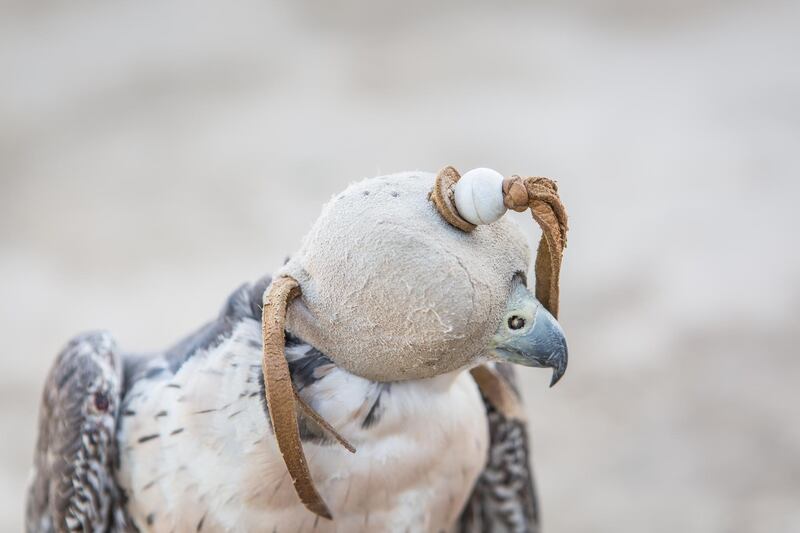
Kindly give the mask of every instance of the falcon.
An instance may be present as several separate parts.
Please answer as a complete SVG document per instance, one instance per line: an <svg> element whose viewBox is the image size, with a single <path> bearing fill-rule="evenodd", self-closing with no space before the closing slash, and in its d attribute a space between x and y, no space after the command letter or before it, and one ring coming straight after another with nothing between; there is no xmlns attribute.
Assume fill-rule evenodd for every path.
<svg viewBox="0 0 800 533"><path fill-rule="evenodd" d="M553 384L564 374L567 363L567 344L560 324L528 288L525 273L517 272L510 281L500 317L485 346L475 348L480 358L429 377L394 380L371 379L350 371L309 340L286 327L283 346L292 386L300 404L314 411L298 409L297 429L313 483L326 502L328 514L313 511L300 499L275 433L263 371L265 299L275 279L269 276L241 286L228 299L217 317L160 354L137 354L122 352L107 331L77 335L59 354L47 378L42 397L32 479L27 498L26 529L30 532L71 531L345 531L538 531L538 512L525 423L519 412L500 412L469 371L482 364L518 397L512 364L553 368ZM342 436L356 451L340 446L337 437Z"/></svg>

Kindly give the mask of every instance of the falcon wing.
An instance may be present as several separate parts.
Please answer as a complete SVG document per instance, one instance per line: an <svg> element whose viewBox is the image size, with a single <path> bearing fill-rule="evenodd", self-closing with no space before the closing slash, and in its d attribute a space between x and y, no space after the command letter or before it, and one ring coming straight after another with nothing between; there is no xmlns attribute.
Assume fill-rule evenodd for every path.
<svg viewBox="0 0 800 533"><path fill-rule="evenodd" d="M86 531L99 532L124 530L122 495L114 480L117 457L115 432L122 385L121 360L114 341L108 333L95 332L81 335L71 340L58 356L47 377L40 406L38 439L35 451L32 479L27 496L26 532Z"/></svg>
<svg viewBox="0 0 800 533"><path fill-rule="evenodd" d="M527 432L524 420L507 418L502 415L484 399L489 422L490 442L487 462L460 517L456 530L462 533L501 532L539 532L538 505L530 463ZM499 362L495 368L512 386L517 394L513 366Z"/></svg>

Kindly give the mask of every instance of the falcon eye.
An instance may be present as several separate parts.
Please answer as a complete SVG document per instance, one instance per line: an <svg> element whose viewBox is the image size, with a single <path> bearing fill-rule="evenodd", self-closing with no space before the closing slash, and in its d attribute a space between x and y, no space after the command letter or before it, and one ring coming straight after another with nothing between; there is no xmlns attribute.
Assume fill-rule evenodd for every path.
<svg viewBox="0 0 800 533"><path fill-rule="evenodd" d="M105 393L101 392L94 393L93 400L95 409L99 411L104 412L109 408L109 398Z"/></svg>
<svg viewBox="0 0 800 533"><path fill-rule="evenodd" d="M525 319L517 315L512 315L508 320L508 327L512 330L518 330L524 327L526 322Z"/></svg>

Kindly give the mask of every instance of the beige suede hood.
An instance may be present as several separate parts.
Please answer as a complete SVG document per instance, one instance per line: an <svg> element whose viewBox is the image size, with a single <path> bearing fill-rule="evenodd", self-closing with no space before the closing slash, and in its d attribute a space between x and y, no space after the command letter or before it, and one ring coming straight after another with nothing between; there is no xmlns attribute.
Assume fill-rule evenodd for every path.
<svg viewBox="0 0 800 533"><path fill-rule="evenodd" d="M376 381L392 381L430 377L478 363L499 324L515 273L528 273L530 254L524 235L508 216L466 232L452 226L440 214L429 197L437 175L424 172L409 172L366 179L354 184L328 202L296 254L275 276L292 276L300 285L301 295L288 306L286 328L328 355L335 363L357 375Z"/></svg>

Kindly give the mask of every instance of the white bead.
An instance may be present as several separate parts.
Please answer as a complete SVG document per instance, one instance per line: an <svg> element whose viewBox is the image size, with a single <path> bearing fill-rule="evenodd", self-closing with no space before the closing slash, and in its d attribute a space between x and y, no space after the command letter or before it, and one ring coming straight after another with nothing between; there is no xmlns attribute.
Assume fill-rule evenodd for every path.
<svg viewBox="0 0 800 533"><path fill-rule="evenodd" d="M502 183L504 178L501 174L494 170L486 168L477 168L464 173L456 184L454 194L456 207L460 216L475 225L492 223L501 218L507 210L503 201Z"/></svg>

